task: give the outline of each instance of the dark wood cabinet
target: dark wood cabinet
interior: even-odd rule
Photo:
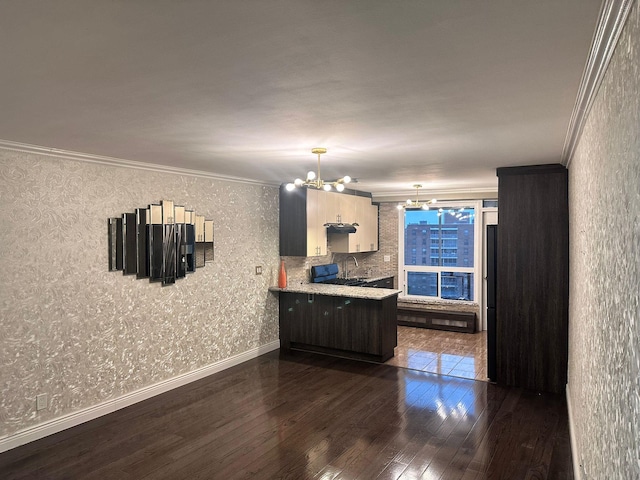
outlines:
[[[350,357],[383,362],[392,357],[397,343],[396,317],[397,313],[397,295],[380,300],[287,292],[280,292],[279,296],[281,349],[286,350],[290,348],[337,354]]]
[[[288,192],[283,184],[280,188],[279,199],[279,224],[280,256],[307,256],[307,189],[303,188],[296,189]]]
[[[420,305],[413,306],[409,305],[403,305],[398,308],[398,325],[433,329],[466,333],[475,333],[476,329],[476,313],[467,311],[456,311],[452,309],[448,310],[434,309],[430,309]]]
[[[498,383],[541,391],[564,392],[567,379],[568,339],[568,182],[566,168],[561,165],[542,165],[538,166],[502,168],[497,170],[499,181],[499,217],[497,261],[496,310],[496,379]]]

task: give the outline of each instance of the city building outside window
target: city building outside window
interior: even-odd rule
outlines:
[[[404,210],[404,227],[401,233],[401,256],[404,260],[403,270],[404,276],[404,294],[410,296],[432,297],[453,300],[475,300],[474,284],[476,263],[474,257],[475,248],[468,248],[469,245],[474,245],[475,219],[476,208],[468,206],[442,206],[436,209],[424,210]],[[422,248],[418,254],[414,246],[416,240],[423,245],[429,244],[429,248]]]

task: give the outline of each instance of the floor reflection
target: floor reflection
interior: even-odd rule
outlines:
[[[435,412],[440,418],[444,419],[450,416],[457,419],[475,415],[476,392],[474,383],[466,379],[444,379],[426,372],[416,372],[408,371],[404,377],[404,402],[408,406],[425,410]]]
[[[391,472],[388,466],[386,472],[395,474],[383,478],[412,479],[462,478],[463,469],[458,470],[455,465],[468,463],[480,447],[483,436],[471,434],[476,427],[482,431],[486,428],[486,415],[481,414],[486,410],[487,400],[486,391],[488,384],[470,379],[451,377],[407,368],[400,369],[403,388],[399,393],[399,407],[402,411],[403,427],[398,436],[407,446],[389,465],[399,467],[399,472]]]
[[[387,364],[415,370],[477,380],[487,380],[486,365],[487,361],[486,350],[486,331],[472,334],[399,326],[398,331],[398,344],[393,358],[386,362]]]

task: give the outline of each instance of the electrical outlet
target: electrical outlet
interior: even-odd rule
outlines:
[[[389,255],[384,255],[384,262],[390,262],[391,258],[391,256]]]
[[[262,266],[256,266],[255,269],[255,274],[258,275],[262,275]]]
[[[581,478],[585,480],[588,480],[588,477],[585,470],[584,462],[579,464],[581,474]]]
[[[48,406],[48,397],[46,393],[44,393],[36,396],[36,410],[42,410],[47,408]]]

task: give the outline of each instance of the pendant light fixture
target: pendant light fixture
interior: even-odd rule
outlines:
[[[317,165],[317,174],[313,171],[309,171],[305,180],[298,178],[292,183],[288,183],[285,188],[289,191],[293,191],[296,187],[308,187],[330,191],[334,188],[339,192],[342,192],[347,184],[351,182],[351,177],[346,176],[334,181],[328,181],[326,182],[321,179],[320,170],[321,155],[327,152],[327,148],[314,148],[310,151],[318,156]]]
[[[421,209],[425,210],[429,210],[429,205],[436,203],[437,201],[435,198],[425,202],[419,202],[419,190],[423,186],[419,184],[412,185],[416,190],[416,199],[417,200],[413,201],[409,198],[404,204],[400,204],[396,207],[399,209],[412,210]]]

